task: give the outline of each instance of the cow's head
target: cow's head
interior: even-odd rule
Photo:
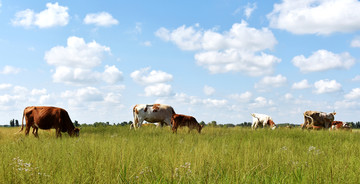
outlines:
[[[276,129],[276,124],[272,121],[274,120],[269,119],[271,120],[268,120],[267,124],[271,127],[272,130]]]
[[[201,133],[201,131],[204,125],[200,125],[200,123],[197,130],[198,130],[198,133]]]
[[[74,136],[78,137],[79,135],[80,129],[78,128],[74,128],[72,136]]]

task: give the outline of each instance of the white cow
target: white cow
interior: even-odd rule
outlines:
[[[134,120],[133,124],[130,125],[130,129],[135,128],[133,129],[140,128],[144,120],[150,123],[155,123],[159,122],[162,127],[164,123],[170,126],[171,126],[171,118],[174,113],[175,115],[175,112],[171,106],[162,104],[155,104],[151,105],[143,104],[138,104],[134,106],[133,111]]]
[[[256,129],[260,123],[261,125],[262,123],[263,128],[267,125],[269,125],[273,131],[276,127],[276,124],[275,124],[270,116],[263,114],[253,113],[251,114],[253,118],[252,129]]]

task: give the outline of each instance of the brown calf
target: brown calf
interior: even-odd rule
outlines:
[[[203,127],[204,126],[200,125],[194,117],[180,114],[173,114],[171,120],[173,133],[177,133],[177,131],[178,127],[182,127],[185,126],[189,127],[189,132],[193,129],[195,129],[200,133]]]

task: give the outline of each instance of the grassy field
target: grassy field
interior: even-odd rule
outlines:
[[[303,131],[296,129],[278,129],[274,131],[266,129],[260,129],[255,131],[245,128],[223,128],[205,127],[201,135],[194,132],[188,134],[186,129],[181,130],[176,134],[172,134],[169,128],[162,128],[144,127],[138,131],[130,131],[128,127],[86,127],[82,129],[78,138],[72,138],[64,134],[61,139],[55,138],[55,132],[39,131],[39,140],[32,135],[25,137],[23,132],[19,134],[14,134],[20,128],[0,128],[0,183],[164,183],[358,183],[360,179],[360,133],[355,132]]]

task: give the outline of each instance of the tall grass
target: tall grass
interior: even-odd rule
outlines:
[[[169,128],[161,128],[145,127],[137,131],[131,130],[127,127],[86,127],[81,130],[80,138],[71,138],[64,134],[61,139],[55,138],[55,132],[39,131],[39,140],[32,135],[25,137],[24,133],[14,134],[19,129],[9,128],[0,128],[0,183],[357,183],[360,178],[359,156],[360,146],[360,134],[347,132],[309,131],[278,129],[274,131],[261,129],[255,131],[245,128],[221,128],[205,127],[201,135],[195,132],[187,133],[187,129],[180,130],[177,134],[172,134]]]

